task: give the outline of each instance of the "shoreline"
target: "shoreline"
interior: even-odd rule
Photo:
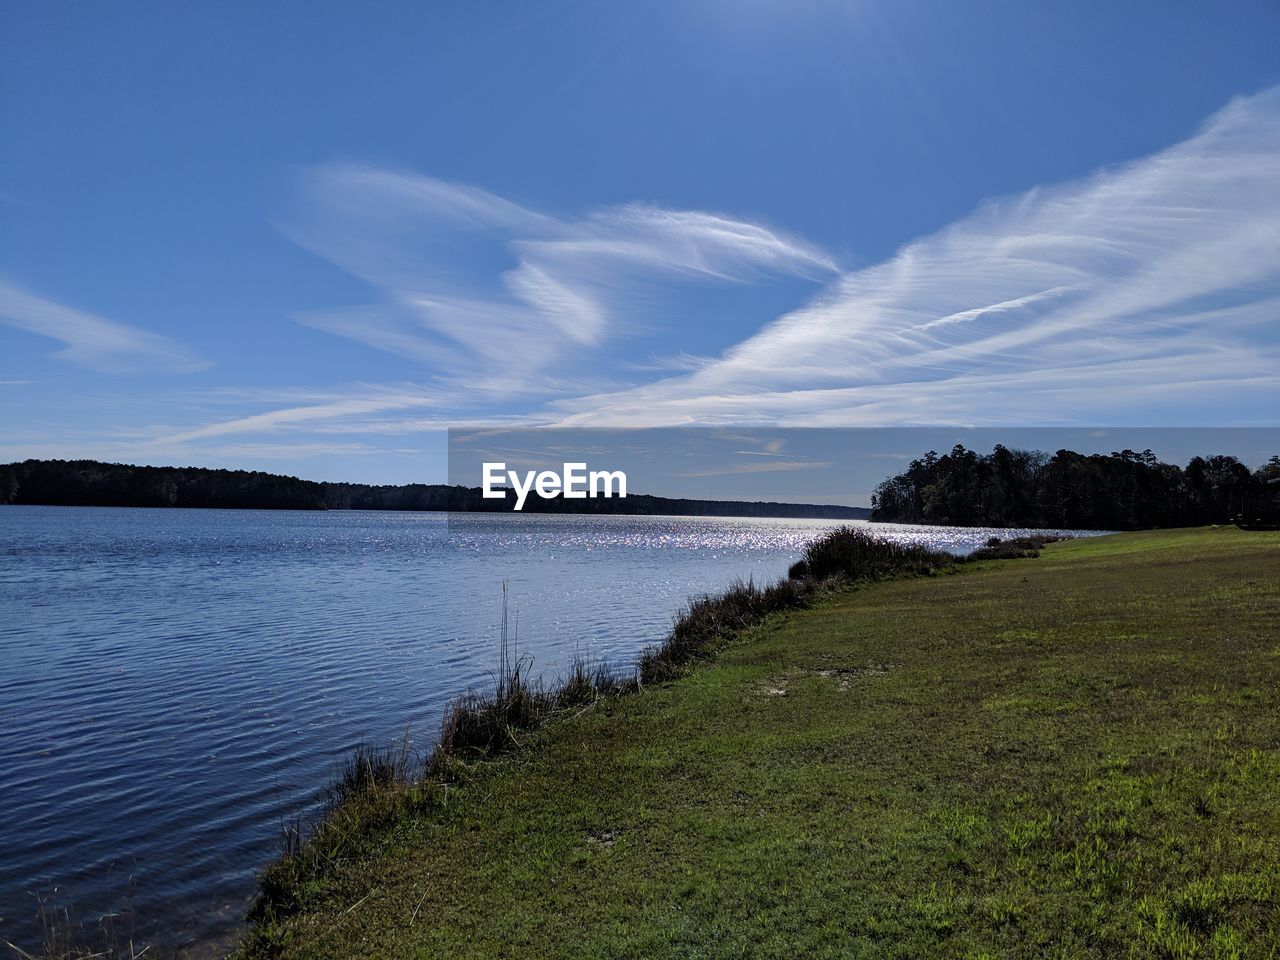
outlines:
[[[567,730],[585,725],[598,733],[602,727],[617,737],[622,735],[613,718],[633,714],[649,714],[659,708],[681,714],[689,708],[679,702],[679,690],[693,697],[714,677],[734,669],[720,658],[707,659],[708,650],[733,650],[735,663],[748,655],[751,644],[742,644],[741,636],[759,637],[774,634],[794,623],[825,616],[825,611],[866,597],[869,604],[876,593],[924,590],[948,594],[977,590],[976,584],[997,577],[1003,584],[1016,568],[1024,582],[1043,568],[1043,561],[977,562],[965,576],[955,578],[904,580],[898,577],[861,589],[809,593],[804,599],[814,601],[807,611],[789,602],[742,604],[728,632],[717,630],[710,646],[700,646],[696,655],[675,665],[672,671],[651,674],[643,697],[619,696],[620,688],[602,688],[571,710],[548,714],[541,729],[509,730],[522,748],[514,752],[501,748],[485,759],[446,753],[450,776],[424,790],[422,782],[384,780],[360,799],[362,824],[340,836],[342,848],[351,853],[336,869],[311,873],[301,884],[287,910],[260,912],[238,956],[247,957],[265,956],[285,949],[286,955],[319,956],[320,941],[314,941],[311,948],[302,946],[321,924],[344,929],[357,921],[345,919],[354,915],[378,912],[355,909],[373,899],[401,901],[405,895],[371,879],[388,869],[413,871],[417,856],[410,855],[420,842],[447,852],[457,838],[458,816],[478,818],[478,824],[507,820],[502,810],[482,810],[466,799],[480,782],[515,799],[529,776],[535,777],[536,789],[548,804],[574,805],[553,783],[537,773],[569,747]],[[1276,563],[1280,537],[1212,529],[1144,534],[1124,534],[1099,540],[1074,541],[1049,547],[1051,558],[1078,557],[1087,563],[1076,572],[1092,576],[1087,560],[1094,555],[1109,564],[1119,561],[1132,569],[1132,557],[1151,553],[1159,564],[1164,555],[1210,551],[1201,562],[1232,563],[1232,550],[1223,548],[1224,539],[1238,538],[1232,546],[1262,552],[1255,560]],[[393,953],[403,943],[440,943],[463,928],[474,932],[478,917],[467,919],[467,905],[485,914],[493,899],[501,899],[500,890],[474,901],[452,886],[454,892],[443,900],[433,899],[430,888],[423,891],[412,923],[395,922],[389,930],[361,927]],[[835,666],[813,672],[829,687],[833,678],[836,689],[859,689],[867,679],[898,674],[903,665],[888,659],[849,670]],[[754,708],[765,709],[767,704],[792,705],[796,680],[784,678],[778,683],[766,684],[767,689],[753,689]],[[578,840],[593,854],[615,849],[630,830],[608,828]],[[530,828],[534,834],[563,841],[564,823],[537,819]],[[893,620],[919,617],[919,611],[895,607],[878,613],[879,629],[890,629]],[[605,739],[600,748],[605,757],[578,756],[588,769],[616,762]],[[491,836],[486,826],[477,841],[483,846],[513,843],[514,835]],[[589,789],[577,805],[589,807],[609,803],[608,790],[596,797]],[[529,904],[512,902],[507,909],[524,918],[537,910]],[[576,854],[570,861],[543,867],[578,874]],[[588,777],[588,771],[557,767],[561,776],[575,780]],[[345,803],[360,795],[358,778],[349,782]],[[449,874],[467,873],[462,861],[446,860]],[[679,746],[655,732],[654,737],[663,745],[674,750]],[[415,920],[423,912],[434,919],[430,927]],[[326,941],[330,949],[341,950],[342,939]],[[627,911],[626,902],[611,903],[609,909]],[[523,869],[517,859],[508,866],[520,874]],[[690,674],[684,667],[696,661],[700,664]],[[362,886],[364,900],[351,894]],[[679,816],[687,817],[697,808],[696,804]],[[386,940],[393,935],[411,938],[406,940]],[[641,882],[635,877],[623,877],[624,882]],[[457,802],[470,812],[457,813]],[[704,796],[702,802],[717,802],[717,798]],[[1112,583],[1111,589],[1123,592],[1123,586]],[[633,869],[642,869],[643,862],[632,862]],[[377,775],[367,778],[370,784],[377,783]]]
[[[774,615],[801,608],[828,592],[903,576],[921,576],[953,571],[969,559],[919,546],[892,543],[857,529],[842,527],[812,541],[786,576],[763,588],[739,581],[718,594],[691,597],[665,640],[643,650],[633,670],[620,672],[607,664],[579,660],[551,687],[527,677],[528,662],[515,658],[508,647],[506,589],[504,584],[499,666],[494,690],[488,695],[469,690],[446,705],[439,741],[427,757],[417,762],[409,755],[407,738],[402,748],[358,748],[326,791],[327,802],[318,820],[307,829],[296,823],[286,835],[284,852],[260,877],[259,894],[248,915],[247,944],[263,943],[261,936],[300,909],[299,889],[313,884],[327,872],[331,848],[361,841],[370,833],[425,809],[435,809],[441,795],[473,775],[475,765],[487,765],[521,753],[524,738],[570,715],[579,715],[604,702],[642,693],[648,686],[678,679],[691,667],[708,660],[743,633]],[[1021,547],[1034,553],[1043,540],[1021,542]]]

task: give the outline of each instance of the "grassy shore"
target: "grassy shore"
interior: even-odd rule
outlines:
[[[451,785],[417,794],[383,825],[327,854],[327,868],[296,889],[293,912],[262,923],[245,944],[246,957],[768,957],[823,956],[1276,957],[1280,946],[1280,535],[1217,529],[1134,534],[1051,544],[1039,558],[981,562],[952,575],[896,580],[817,597],[808,609],[778,613],[746,631],[715,659],[641,693],[600,698],[525,735],[519,750],[499,760],[453,764]]]

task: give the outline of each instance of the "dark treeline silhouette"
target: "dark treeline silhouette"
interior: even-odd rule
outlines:
[[[31,460],[0,466],[0,503],[111,506],[324,509],[326,505],[324,484],[261,472],[183,467],[154,467],[104,463],[90,460]]]
[[[1087,455],[1061,449],[1051,456],[1041,452],[1011,449],[998,445],[986,456],[958,445],[944,456],[932,451],[911,463],[907,470],[880,483],[873,500],[873,519],[909,523],[1079,529],[1133,530],[1232,522],[1275,523],[1280,517],[1280,456],[1253,472],[1233,456],[1194,457],[1185,468],[1161,462],[1150,450]]]
[[[511,511],[516,497],[510,490],[505,500],[482,498],[480,489],[440,484],[374,485],[317,482],[261,472],[189,467],[157,467],[102,463],[97,461],[31,460],[0,466],[0,504],[325,510],[336,509],[484,512]],[[643,495],[565,501],[558,497],[544,500],[531,495],[525,503],[524,513],[547,513],[860,519],[870,515],[867,508],[787,503],[675,499]]]

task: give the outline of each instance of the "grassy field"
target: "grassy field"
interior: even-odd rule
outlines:
[[[513,757],[474,764],[455,785],[355,848],[335,852],[332,870],[301,892],[302,912],[258,931],[245,953],[294,957],[1280,957],[1280,535],[1215,529],[1133,534],[1050,545],[1038,559],[985,562],[956,574],[881,583],[839,594],[750,630],[711,663],[639,694],[607,699],[541,729]]]

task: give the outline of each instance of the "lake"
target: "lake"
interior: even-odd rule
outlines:
[[[40,943],[40,911],[95,928],[104,914],[118,936],[155,945],[148,957],[233,936],[254,891],[255,873],[277,853],[282,823],[309,810],[336,765],[358,742],[385,745],[408,734],[423,752],[435,741],[443,704],[467,687],[487,685],[496,662],[502,581],[508,580],[519,651],[534,658],[535,671],[553,676],[578,654],[628,667],[643,646],[661,639],[684,600],[696,593],[718,591],[737,577],[770,580],[783,574],[806,542],[838,523],[799,520],[143,509],[0,506],[0,824],[0,932],[28,949]],[[1001,531],[874,524],[878,534],[964,553]]]

